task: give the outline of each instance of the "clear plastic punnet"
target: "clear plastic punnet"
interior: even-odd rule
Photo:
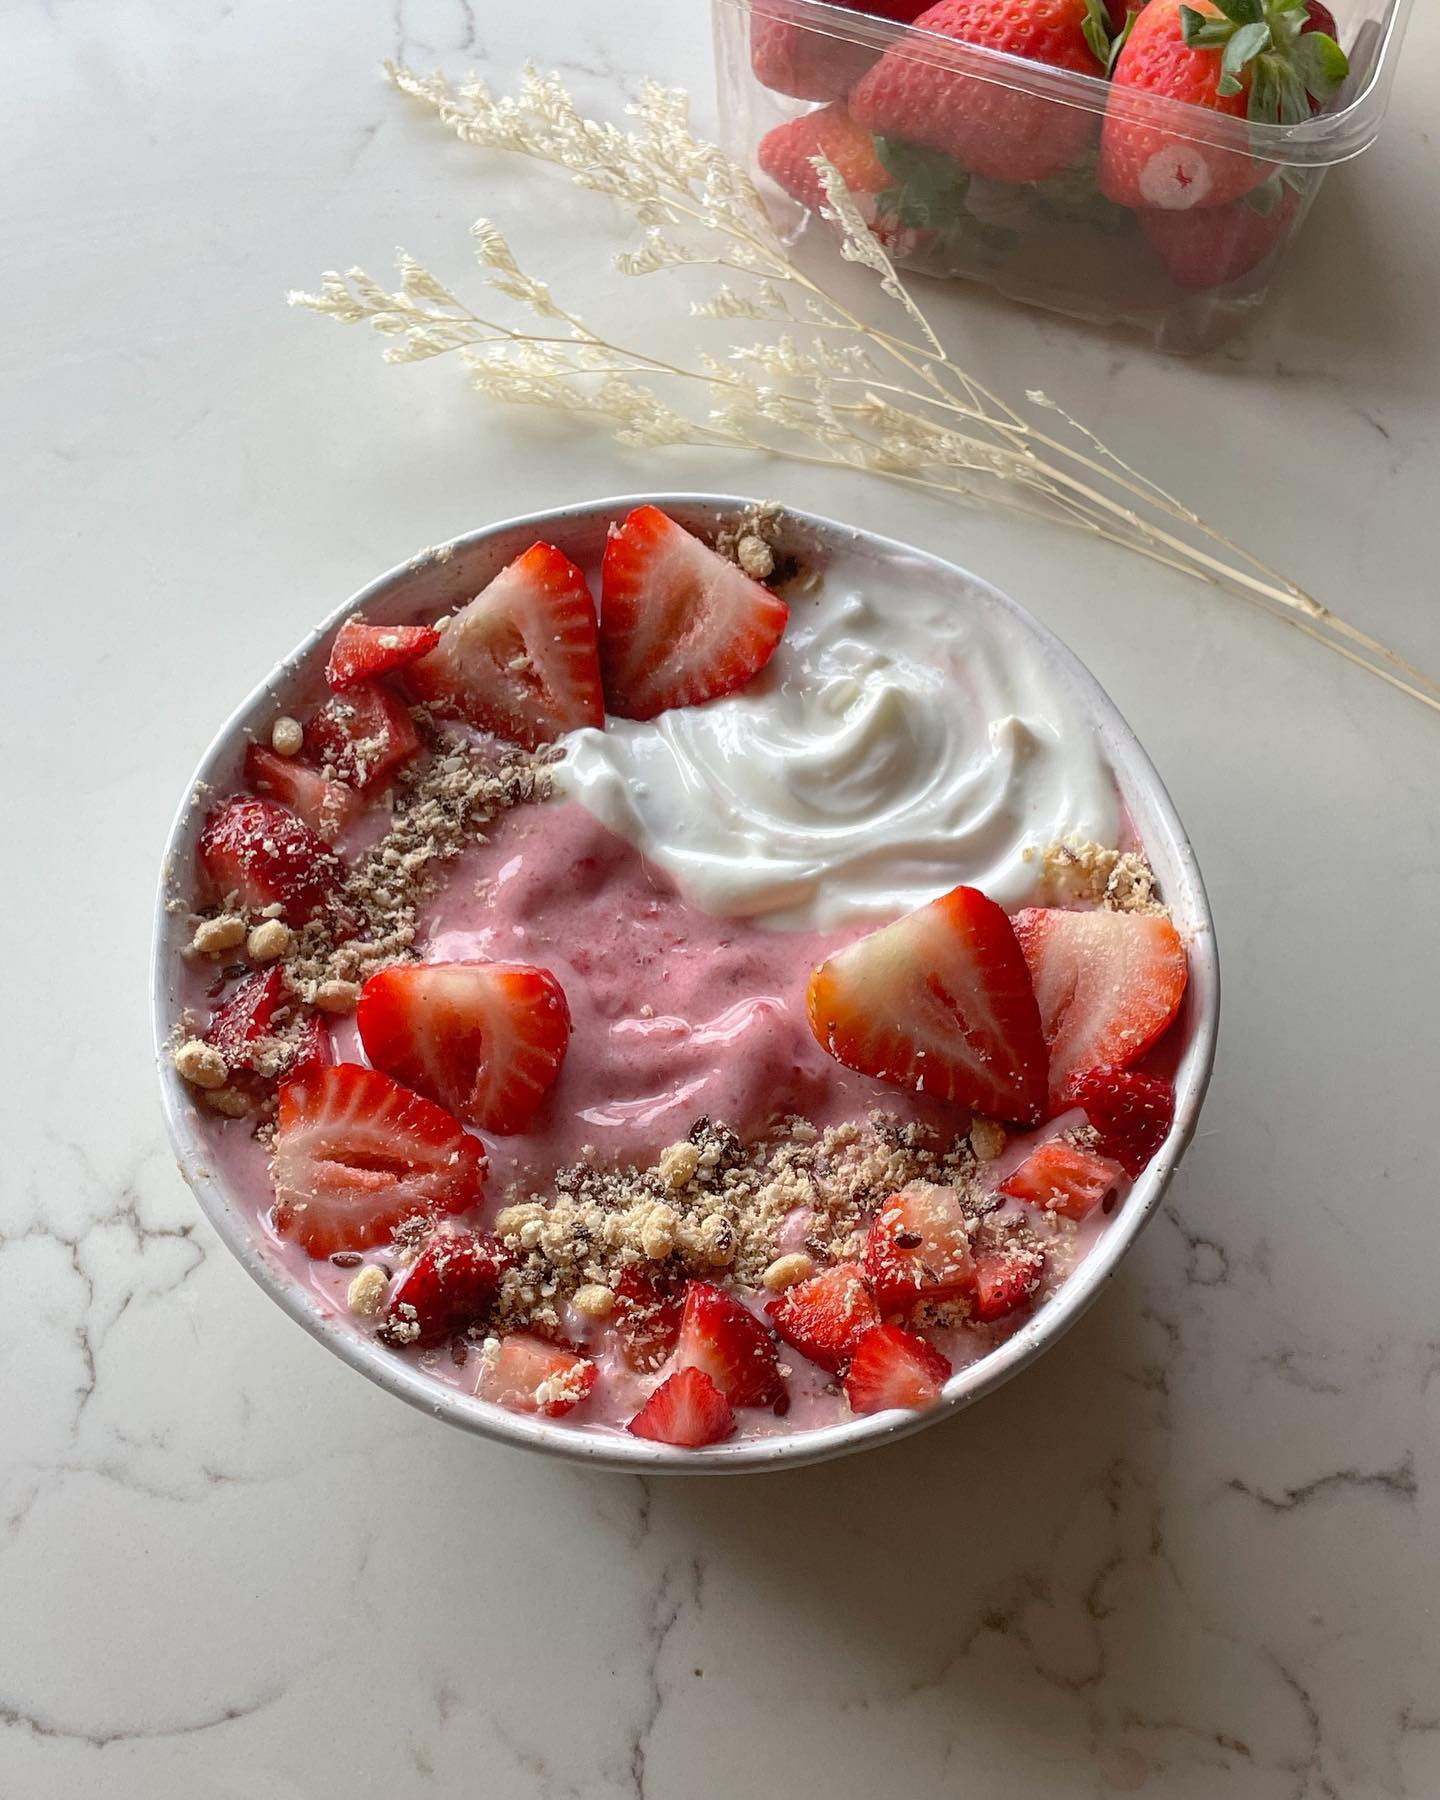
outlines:
[[[924,11],[914,0],[865,0],[870,10],[819,0],[712,0],[722,132],[728,149],[751,168],[784,230],[807,238],[834,230],[818,213],[822,197],[811,157],[822,153],[841,171],[868,222],[901,268],[980,282],[1014,299],[1100,324],[1133,328],[1165,351],[1200,352],[1234,335],[1261,304],[1328,168],[1364,152],[1380,134],[1411,0],[1332,0],[1335,33],[1350,67],[1338,89],[1294,123],[1271,123],[1108,81],[1098,55],[1072,54],[1073,67],[1054,66],[946,35],[926,24],[944,22],[945,8]]]

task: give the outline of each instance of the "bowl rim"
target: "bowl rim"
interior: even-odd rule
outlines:
[[[1157,1209],[1195,1129],[1213,1067],[1219,1020],[1219,971],[1213,919],[1195,853],[1165,786],[1133,731],[1097,679],[1058,636],[1002,591],[945,557],[798,507],[782,506],[787,521],[824,539],[860,541],[869,553],[917,559],[943,577],[955,577],[1027,631],[1059,667],[1104,737],[1104,750],[1122,788],[1143,789],[1179,872],[1189,926],[1191,1032],[1176,1082],[1176,1119],[1164,1150],[1137,1179],[1123,1207],[1054,1295],[1005,1341],[951,1377],[939,1402],[921,1413],[856,1416],[813,1429],[689,1451],[505,1411],[441,1382],[320,1306],[317,1295],[265,1258],[262,1239],[211,1169],[199,1113],[168,1052],[174,1021],[171,894],[175,862],[191,827],[196,797],[232,752],[252,713],[300,670],[346,617],[394,594],[429,568],[505,534],[535,531],[538,536],[599,515],[622,516],[637,505],[729,517],[762,503],[734,494],[677,491],[604,497],[523,514],[462,534],[393,566],[336,607],[248,693],[215,733],[182,792],[162,855],[150,959],[153,1041],[167,1133],[181,1173],[219,1237],[263,1290],[310,1334],[382,1388],[421,1410],[483,1437],[592,1466],[631,1472],[728,1473],[801,1466],[899,1439],[973,1404],[1026,1368],[1087,1312]]]

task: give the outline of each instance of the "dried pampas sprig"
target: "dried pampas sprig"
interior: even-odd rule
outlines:
[[[896,312],[895,331],[872,323],[790,258],[744,168],[690,131],[684,93],[646,85],[628,131],[583,117],[560,79],[526,71],[517,96],[495,98],[479,80],[458,86],[387,64],[396,87],[431,108],[465,143],[533,158],[568,172],[577,185],[619,201],[643,230],[638,246],[614,259],[620,272],[637,277],[679,268],[718,270],[707,298],[690,305],[699,318],[752,322],[764,330],[720,359],[698,351],[689,367],[603,337],[521,268],[499,228],[483,219],[471,231],[488,286],[539,322],[524,329],[476,312],[411,256],[399,254],[400,288],[392,293],[360,269],[324,275],[319,293],[291,293],[289,301],[344,321],[365,322],[394,340],[384,354],[397,363],[455,353],[488,398],[594,415],[628,446],[692,445],[758,451],[815,466],[859,469],[950,498],[1016,508],[1086,531],[1249,599],[1400,690],[1440,711],[1440,683],[1205,523],[1195,512],[1125,463],[1043,392],[1027,391],[1025,412],[1001,399],[952,359],[830,163],[815,159],[843,257],[872,271]]]

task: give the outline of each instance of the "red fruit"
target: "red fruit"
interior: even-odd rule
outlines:
[[[292,998],[280,967],[276,965],[263,972],[257,971],[244,977],[213,1015],[204,1040],[220,1051],[230,1069],[250,1068],[257,1042],[274,1034],[276,1014],[291,1005]]]
[[[858,1264],[845,1262],[791,1287],[765,1309],[780,1337],[812,1361],[832,1373],[840,1373],[861,1334],[880,1322],[880,1313]]]
[[[326,679],[332,689],[341,690],[401,668],[433,650],[439,641],[440,633],[431,626],[371,626],[353,618],[344,621],[334,641],[326,670]]]
[[[575,728],[604,725],[595,607],[582,572],[555,547],[539,541],[511,563],[444,625],[437,648],[407,670],[406,685],[418,699],[458,713],[476,726],[532,750]]]
[[[319,769],[297,758],[284,758],[255,742],[247,747],[244,769],[245,782],[258,794],[279,801],[326,841],[333,840],[358,811],[361,803],[355,791],[344,783],[327,779]]]
[[[1166,1030],[1179,1009],[1188,977],[1185,950],[1173,925],[1163,917],[1133,913],[1028,909],[1015,916],[1014,929],[1030,971],[1050,1061],[1050,1093],[1058,1111],[1071,1077],[1101,1065],[1124,1067],[1136,1061]]]
[[[895,1408],[918,1409],[931,1405],[940,1397],[942,1386],[952,1371],[949,1361],[921,1337],[892,1325],[880,1324],[871,1329],[858,1342],[843,1384],[852,1410],[858,1414],[871,1414]]]
[[[863,1258],[863,1269],[882,1313],[905,1312],[922,1302],[944,1302],[968,1293],[973,1289],[974,1269],[966,1218],[953,1189],[918,1185],[890,1196],[871,1222]]]
[[[404,1217],[462,1213],[481,1199],[485,1164],[480,1145],[444,1110],[377,1071],[354,1064],[340,1064],[291,1077],[280,1089],[273,1171],[276,1195],[274,1227],[318,1259],[340,1250],[361,1250],[383,1240]]]
[[[732,1435],[736,1424],[732,1406],[708,1374],[698,1367],[690,1366],[681,1369],[656,1388],[639,1412],[630,1420],[627,1429],[636,1436],[681,1447],[694,1448],[719,1442]]]
[[[638,1267],[628,1267],[622,1270],[613,1287],[615,1298],[613,1314],[622,1354],[632,1368],[649,1372],[659,1368],[672,1352],[678,1340],[685,1300],[668,1282],[663,1284],[642,1273]]]
[[[835,166],[869,222],[875,210],[866,203],[897,183],[877,154],[871,132],[855,122],[841,105],[831,105],[787,121],[765,133],[757,149],[759,168],[795,199],[814,212],[826,203],[826,195],[811,158],[823,156]]]
[[[975,1290],[974,1317],[979,1322],[991,1322],[1006,1316],[1028,1305],[1038,1290],[1043,1277],[1045,1262],[1043,1252],[1006,1248],[981,1252],[975,1259]]]
[[[343,876],[343,865],[315,832],[284,807],[263,799],[237,796],[210,814],[198,840],[198,855],[210,888],[218,899],[234,893],[245,910],[258,911],[271,904],[280,904],[290,925],[305,925],[335,897]]]
[[[783,1398],[786,1390],[778,1368],[775,1340],[770,1333],[741,1303],[715,1285],[691,1280],[687,1283],[676,1358],[677,1368],[702,1368],[733,1406],[772,1406]]]
[[[635,509],[622,524],[611,526],[603,560],[600,653],[607,710],[622,717],[645,720],[671,708],[701,703],[745,686],[770,660],[785,628],[789,610],[784,602],[652,505]]]
[[[974,173],[1000,182],[1025,183],[1056,177],[1077,160],[1093,130],[1086,111],[1022,92],[1003,81],[968,72],[961,57],[908,40],[895,46],[855,85],[848,102],[853,117],[872,131],[901,137],[953,155]],[[957,41],[1091,75],[1104,74],[1104,62],[1085,34],[1092,12],[1087,0],[941,0],[914,21],[920,29]]]
[[[1096,1155],[1059,1137],[1040,1144],[1000,1185],[1000,1192],[1072,1219],[1081,1221],[1115,1188],[1125,1172],[1119,1163]]]
[[[334,1060],[333,1043],[325,1023],[317,1015],[310,1015],[290,1038],[293,1048],[287,1074],[293,1076],[331,1066]]]
[[[557,1078],[570,1040],[570,1016],[562,986],[548,970],[507,963],[458,962],[394,964],[370,977],[362,990],[356,1016],[361,1041],[372,1064],[447,1108],[471,1125],[500,1135],[524,1131]]]
[[[393,692],[376,682],[361,682],[330,698],[305,727],[305,741],[310,752],[338,778],[362,793],[381,790],[420,748],[420,739],[406,706]]]
[[[1245,200],[1183,212],[1143,209],[1138,215],[1143,232],[1175,284],[1188,289],[1204,290],[1235,281],[1255,270],[1282,242],[1294,218],[1301,197],[1288,187],[1270,212],[1262,213]]]
[[[513,1411],[559,1417],[573,1410],[593,1389],[599,1372],[591,1360],[529,1334],[514,1332],[483,1350],[475,1392],[478,1397]]]
[[[962,887],[846,947],[812,972],[808,990],[808,1017],[817,1040],[836,1059],[859,1072],[1008,1120],[1034,1122],[1041,1116],[1046,1088],[1046,1053],[1030,978],[1009,920],[1000,908],[974,888]]]
[[[878,59],[879,49],[829,31],[812,29],[794,19],[756,12],[750,14],[752,68],[757,80],[771,90],[799,99],[825,101],[842,99],[856,81]],[[869,16],[905,23],[916,20],[931,0],[835,0]]]
[[[1098,1134],[1098,1153],[1121,1164],[1130,1177],[1137,1177],[1165,1142],[1173,1123],[1175,1099],[1172,1083],[1161,1077],[1101,1066],[1071,1079],[1065,1091],[1066,1102],[1084,1109],[1088,1122]]]
[[[499,1290],[502,1275],[515,1259],[498,1240],[482,1234],[466,1233],[438,1233],[430,1239],[391,1295],[378,1335],[393,1347],[434,1345],[478,1322],[489,1310]]]

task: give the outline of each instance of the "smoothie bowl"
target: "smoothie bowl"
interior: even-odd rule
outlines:
[[[278,667],[223,728],[188,787],[165,856],[154,946],[153,1015],[167,1121],[182,1171],[218,1232],[268,1294],[340,1356],[400,1397],[477,1433],[605,1466],[734,1470],[817,1460],[902,1434],[973,1401],[1028,1363],[1085,1310],[1156,1207],[1197,1119],[1215,1048],[1219,981],[1208,905],[1189,844],[1152,766],[1094,678],[1022,608],[950,563],[828,520],[728,496],[611,499],[505,523],[424,552],[351,599]]]

